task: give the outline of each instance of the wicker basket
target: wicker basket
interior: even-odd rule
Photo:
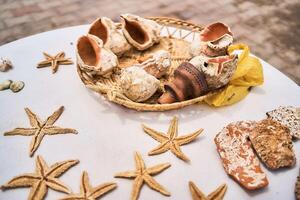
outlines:
[[[77,71],[82,81],[86,86],[94,91],[103,95],[110,101],[138,111],[164,111],[168,110],[179,109],[202,101],[209,96],[210,96],[216,92],[211,92],[203,96],[180,102],[169,104],[159,104],[155,102],[159,96],[163,91],[163,86],[165,82],[172,79],[172,73],[182,62],[187,61],[191,58],[189,52],[189,45],[204,27],[197,25],[182,20],[164,17],[150,17],[150,19],[155,21],[161,25],[161,35],[162,37],[160,43],[144,51],[131,50],[124,55],[119,59],[119,67],[109,79],[98,76],[92,75],[82,70],[78,64],[77,67]],[[161,85],[159,91],[152,97],[148,101],[141,103],[134,102],[123,95],[120,88],[117,84],[120,72],[120,69],[125,68],[133,64],[146,59],[149,55],[158,50],[163,50],[161,49],[168,50],[171,54],[171,66],[167,77],[160,79]]]

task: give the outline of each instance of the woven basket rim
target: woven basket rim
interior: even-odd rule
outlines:
[[[201,102],[207,98],[213,95],[219,91],[210,92],[205,95],[195,98],[179,102],[168,104],[154,104],[134,102],[130,100],[122,98],[117,95],[111,94],[107,94],[108,92],[104,90],[98,88],[99,86],[92,81],[84,77],[89,75],[81,69],[77,62],[77,71],[80,78],[87,88],[91,89],[96,92],[101,94],[107,99],[117,104],[122,105],[130,109],[133,109],[139,111],[164,111],[178,109]],[[159,24],[166,27],[174,27],[178,29],[188,30],[189,31],[199,33],[203,28],[202,26],[194,24],[194,23],[179,19],[167,17],[147,17],[147,18],[155,21]],[[173,36],[168,36],[171,37]]]

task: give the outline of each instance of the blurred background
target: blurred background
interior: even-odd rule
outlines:
[[[22,0],[0,0],[0,45],[4,44],[29,35],[63,27],[90,23],[98,17],[107,16],[118,22],[120,13],[131,13],[143,16],[166,16],[179,18],[203,25],[218,21],[226,23],[230,26],[235,37],[235,42],[244,42],[250,46],[251,52],[265,60],[300,84],[300,0],[254,0],[250,1],[236,0],[126,0]]]

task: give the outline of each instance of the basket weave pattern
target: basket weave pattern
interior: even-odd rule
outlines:
[[[138,111],[163,111],[177,109],[203,101],[204,99],[213,94],[213,91],[207,94],[196,98],[180,102],[169,104],[160,104],[156,103],[157,95],[155,95],[145,102],[141,103],[135,102],[129,99],[124,95],[122,94],[120,86],[118,84],[118,80],[120,72],[120,69],[125,68],[142,61],[146,60],[149,55],[159,50],[166,50],[170,52],[171,56],[171,66],[168,73],[170,75],[160,79],[161,84],[160,91],[164,91],[163,86],[165,82],[172,79],[173,72],[182,62],[187,61],[191,58],[189,54],[189,44],[193,41],[195,37],[204,27],[197,25],[182,20],[164,17],[150,17],[149,19],[156,21],[157,23],[161,25],[161,35],[162,37],[160,43],[144,51],[131,50],[124,55],[119,60],[119,66],[110,78],[104,78],[100,76],[92,75],[82,70],[77,63],[77,71],[83,83],[92,90],[105,96],[108,100],[124,106],[128,108],[137,110]],[[167,35],[162,35],[163,33]],[[186,39],[189,38],[189,41]],[[120,24],[118,24],[119,28]]]

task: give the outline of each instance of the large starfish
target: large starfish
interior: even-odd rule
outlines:
[[[77,134],[77,131],[74,129],[66,128],[62,128],[57,126],[53,126],[53,125],[63,112],[64,108],[62,105],[61,107],[50,116],[43,122],[37,117],[37,115],[32,112],[29,108],[25,108],[26,114],[28,115],[31,127],[32,128],[15,128],[14,130],[7,132],[4,133],[5,136],[21,135],[24,136],[33,136],[33,137],[30,144],[29,155],[32,156],[37,149],[45,135],[50,135],[63,134],[72,133]]]
[[[55,73],[57,70],[59,65],[68,65],[73,64],[72,60],[69,58],[65,58],[65,53],[63,52],[61,52],[57,54],[54,56],[52,56],[45,52],[43,52],[44,56],[46,60],[39,62],[37,68],[49,67],[49,65],[52,69],[52,73]]]
[[[59,200],[94,200],[109,192],[117,187],[117,184],[115,183],[109,182],[111,183],[105,183],[93,188],[89,183],[89,179],[88,174],[85,170],[82,174],[81,180],[80,193],[78,194],[71,194]]]
[[[57,179],[66,171],[70,168],[75,165],[80,161],[76,160],[69,160],[56,163],[49,167],[48,166],[41,156],[37,156],[36,161],[36,169],[34,173],[26,173],[22,175],[16,177],[11,180],[6,184],[0,187],[2,190],[20,187],[31,187],[30,193],[28,199],[31,200],[40,200],[44,198],[47,193],[48,188],[58,191],[66,193],[70,193],[70,189]]]
[[[159,192],[164,195],[169,196],[170,196],[170,193],[154,179],[150,175],[155,175],[170,167],[172,165],[168,163],[160,164],[159,164],[149,168],[146,168],[145,164],[141,156],[137,151],[135,154],[135,160],[136,170],[134,171],[129,171],[118,173],[114,176],[117,178],[129,178],[134,179],[132,192],[131,193],[131,200],[137,200],[139,196],[143,183],[146,183],[150,188]]]
[[[227,185],[225,184],[224,184],[220,186],[214,191],[207,196],[202,193],[193,182],[189,182],[189,188],[192,195],[193,200],[222,200],[224,197],[227,189]]]
[[[146,133],[154,139],[161,143],[160,145],[159,145],[148,153],[148,155],[154,155],[163,153],[169,150],[179,158],[185,161],[189,161],[189,158],[181,151],[180,146],[191,142],[197,138],[203,130],[204,129],[200,129],[190,134],[178,137],[177,138],[178,132],[178,120],[175,116],[172,120],[168,130],[167,134],[160,132],[150,128],[145,125],[142,125],[145,132]]]

